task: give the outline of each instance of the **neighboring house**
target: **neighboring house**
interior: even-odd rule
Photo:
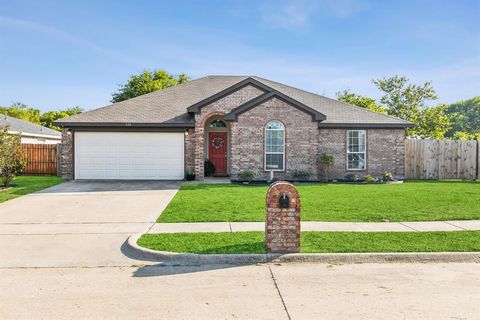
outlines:
[[[61,142],[61,133],[55,130],[36,124],[20,119],[0,114],[0,128],[8,127],[8,133],[21,135],[21,143],[26,144],[57,144]]]
[[[347,104],[299,89],[258,77],[234,76],[208,76],[173,87],[147,94],[101,108],[59,120],[54,124],[63,127],[61,166],[62,176],[66,178],[83,179],[183,179],[187,169],[194,170],[197,179],[202,180],[204,176],[204,160],[209,159],[216,166],[216,174],[238,179],[241,172],[247,170],[253,172],[256,180],[267,180],[272,170],[276,179],[290,179],[295,170],[306,170],[312,172],[314,179],[318,176],[317,159],[321,153],[333,154],[336,163],[329,169],[331,178],[343,178],[346,173],[353,172],[360,176],[367,174],[379,177],[385,169],[398,177],[404,177],[405,137],[405,128],[412,126],[410,122]]]

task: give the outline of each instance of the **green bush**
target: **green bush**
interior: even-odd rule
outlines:
[[[394,178],[391,172],[385,171],[382,174],[382,180],[385,181],[394,181]]]
[[[344,176],[344,179],[349,182],[355,182],[359,180],[359,178],[357,174],[353,173],[349,173]]]
[[[191,181],[195,180],[195,174],[192,168],[188,168],[186,174],[186,179],[187,181]]]
[[[322,170],[324,175],[324,178],[327,182],[328,180],[328,168],[332,166],[334,163],[334,159],[333,155],[330,155],[325,153],[321,155],[320,155],[317,160],[317,163]]]
[[[296,180],[298,180],[303,181],[308,180],[312,173],[306,170],[295,170],[292,174],[293,178]]]
[[[210,160],[206,160],[204,163],[204,166],[205,176],[212,176],[215,172],[216,169],[215,166]]]
[[[364,181],[367,183],[373,183],[377,181],[375,178],[369,175],[365,175],[364,177]]]
[[[23,156],[20,148],[21,144],[21,138],[20,134],[8,134],[8,127],[4,127],[6,128],[0,129],[0,173],[2,181],[1,186],[8,188],[15,177],[17,175],[23,171],[27,163]]]
[[[239,173],[239,176],[241,180],[247,182],[251,182],[254,178],[254,173],[252,171],[246,170]]]

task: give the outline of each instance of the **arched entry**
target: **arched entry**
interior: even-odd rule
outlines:
[[[206,132],[206,158],[215,165],[215,176],[227,176],[228,174],[229,139],[227,123],[225,121],[219,118],[214,118],[207,123]]]

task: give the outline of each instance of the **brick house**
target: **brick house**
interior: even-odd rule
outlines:
[[[412,126],[410,122],[347,104],[299,89],[258,77],[232,76],[208,76],[173,87],[147,94],[57,121],[56,125],[63,127],[62,140],[61,171],[63,177],[71,179],[183,179],[186,171],[194,171],[198,180],[204,179],[204,161],[209,160],[216,166],[215,174],[237,180],[242,171],[252,171],[256,180],[267,180],[272,171],[276,179],[290,179],[295,170],[311,171],[313,180],[318,178],[317,157],[325,152],[334,156],[335,161],[330,170],[330,178],[343,178],[346,173],[353,172],[361,176],[367,174],[378,177],[385,169],[401,179],[404,175],[405,140],[405,128]]]

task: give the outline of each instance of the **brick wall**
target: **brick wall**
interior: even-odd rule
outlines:
[[[320,129],[318,135],[319,155],[324,153],[329,154],[334,156],[334,165],[328,169],[329,174],[328,178],[330,179],[343,178],[346,173],[346,129]],[[365,173],[359,173],[360,176]]]
[[[196,125],[195,130],[195,167],[196,179],[204,179],[205,142],[205,127],[213,116],[225,115],[235,108],[248,101],[264,93],[262,90],[252,86],[246,86],[221,99],[218,100],[202,108],[200,112],[194,116]],[[229,147],[230,148],[229,152],[232,153],[232,142]],[[230,167],[228,171],[230,173]]]
[[[405,131],[402,129],[368,129],[367,132],[367,159],[368,173],[375,177],[380,177],[383,171],[389,171],[398,178],[404,178],[405,174]]]
[[[60,172],[60,176],[65,179],[73,179],[73,132],[68,133],[67,129],[62,129],[62,136],[61,145],[59,149]]]
[[[323,153],[333,154],[336,163],[329,169],[329,179],[340,179],[350,172],[355,172],[360,178],[367,174],[378,177],[386,170],[391,172],[398,178],[403,178],[405,169],[404,160],[405,153],[403,129],[367,129],[367,168],[363,171],[347,171],[346,164],[346,135],[347,129],[319,129],[318,124],[310,115],[277,98],[273,98],[239,115],[238,121],[228,122],[229,130],[229,166],[228,171],[233,180],[239,179],[239,173],[246,170],[253,171],[256,180],[268,180],[270,171],[264,171],[264,135],[266,123],[271,120],[280,120],[285,126],[285,167],[286,171],[278,171],[273,174],[276,179],[292,179],[292,173],[296,170],[306,170],[312,173],[311,179],[319,179],[317,156]],[[262,94],[261,90],[254,87],[248,86],[201,109],[201,113],[196,115],[196,129],[186,141],[186,162],[188,166],[194,163],[197,179],[203,179],[204,175],[205,145],[205,126],[212,117],[225,115],[238,106]]]
[[[404,161],[405,154],[404,129],[366,129],[367,138],[367,168],[363,171],[347,171],[346,142],[347,129],[320,129],[318,146],[319,150],[319,154],[326,153],[333,155],[335,163],[329,170],[329,178],[337,179],[342,178],[348,173],[356,173],[361,179],[364,175],[368,174],[378,178],[385,170],[390,172],[398,178],[403,178],[405,170]]]
[[[286,171],[273,173],[276,179],[291,179],[293,170],[308,170],[313,174],[312,178],[316,178],[317,171],[316,160],[318,152],[318,123],[308,114],[277,98],[273,98],[239,115],[238,122],[233,122],[231,126],[232,137],[231,170],[232,179],[239,179],[238,175],[241,171],[248,170],[253,172],[256,180],[265,180],[269,178],[269,172],[264,170],[264,137],[266,124],[271,120],[279,120],[285,125],[285,165]]]

